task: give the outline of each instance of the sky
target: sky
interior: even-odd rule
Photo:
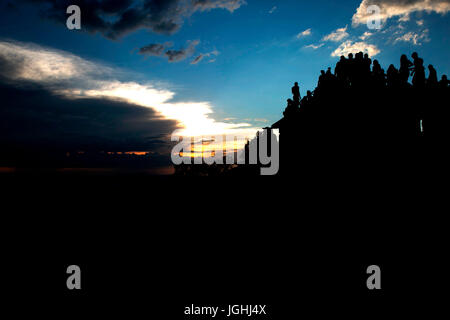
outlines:
[[[341,1],[321,0],[311,1],[289,0],[91,0],[32,0],[22,1],[0,0],[0,77],[4,95],[14,90],[30,90],[39,96],[52,97],[49,114],[70,112],[65,117],[51,120],[57,133],[58,121],[73,128],[74,142],[83,134],[86,141],[102,132],[101,142],[124,148],[125,141],[132,141],[133,147],[143,149],[152,147],[176,129],[193,136],[235,132],[250,135],[258,128],[268,126],[281,118],[293,82],[299,82],[302,95],[315,88],[320,70],[335,66],[340,55],[361,51],[367,52],[386,69],[392,63],[398,67],[400,55],[417,51],[427,64],[434,64],[439,76],[450,73],[448,54],[450,46],[450,0],[353,0]],[[81,30],[68,30],[66,8],[73,3],[81,8]],[[380,7],[380,29],[369,29],[367,21],[374,17],[366,11],[371,4]],[[102,104],[91,115],[79,114],[78,103]],[[50,120],[38,111],[42,126]],[[33,102],[38,109],[44,103]],[[88,123],[79,119],[90,117]],[[21,119],[21,125],[30,121]]]

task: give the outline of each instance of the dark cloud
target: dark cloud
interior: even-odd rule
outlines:
[[[150,44],[141,48],[140,48],[138,53],[144,55],[160,56],[164,54],[164,52],[165,46],[162,44]]]
[[[172,120],[162,119],[160,115],[150,108],[143,107],[121,101],[115,101],[104,98],[93,98],[71,99],[52,93],[42,86],[34,83],[8,81],[6,72],[14,73],[14,67],[0,57],[0,155],[0,166],[10,161],[7,165],[16,165],[20,154],[27,154],[19,160],[33,162],[36,156],[45,157],[54,154],[63,154],[67,152],[76,150],[91,151],[150,151],[166,159],[168,165],[170,161],[170,135],[177,127],[177,123]]]
[[[138,53],[143,55],[162,56],[166,56],[169,62],[178,62],[184,60],[188,57],[192,55],[195,51],[196,46],[199,44],[199,40],[195,40],[191,41],[188,41],[188,47],[177,50],[168,50],[164,52],[165,48],[171,46],[171,43],[159,44],[150,44],[139,49]]]
[[[67,18],[66,9],[69,5],[77,5],[81,8],[82,16],[82,30],[86,30],[93,33],[98,32],[111,39],[115,39],[142,28],[161,34],[171,34],[177,31],[181,26],[184,20],[195,12],[216,9],[225,9],[232,12],[244,4],[245,0],[108,0],[25,0],[29,3],[40,5],[44,17],[57,21],[62,24],[65,24]]]
[[[183,60],[192,55],[195,51],[195,48],[199,43],[198,39],[193,41],[190,41],[188,47],[183,49],[177,50],[169,50],[165,52],[165,54],[168,58],[169,63],[170,62],[178,62]]]

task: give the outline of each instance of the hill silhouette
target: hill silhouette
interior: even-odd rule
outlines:
[[[311,177],[315,175],[325,176],[330,175],[346,176],[392,174],[419,174],[428,168],[441,168],[445,166],[446,146],[450,133],[448,124],[450,91],[449,82],[445,74],[438,80],[437,71],[432,65],[428,66],[429,74],[426,78],[424,62],[415,51],[411,56],[411,62],[406,55],[402,55],[397,68],[391,63],[386,72],[376,59],[372,61],[368,55],[361,52],[342,56],[332,72],[331,68],[321,71],[316,89],[307,92],[303,99],[300,94],[300,88],[296,82],[292,88],[292,99],[288,99],[282,118],[271,126],[258,133],[257,137],[248,142],[242,156],[246,157],[246,165],[232,166],[221,165],[179,166],[175,174],[182,175],[259,175],[261,165],[248,165],[250,145],[257,144],[260,136],[269,134],[268,129],[279,129],[280,165],[279,176],[301,175]]]
[[[327,71],[322,70],[315,91],[309,91],[301,99],[297,82],[292,89],[293,99],[288,99],[283,118],[267,129],[279,129],[280,159],[280,175],[298,175],[331,174],[357,174],[362,172],[376,174],[396,171],[405,173],[409,170],[419,171],[427,165],[444,164],[449,133],[448,119],[449,113],[448,109],[450,88],[445,74],[438,82],[436,69],[430,64],[428,78],[426,78],[423,61],[416,52],[412,54],[413,63],[403,54],[398,69],[392,64],[384,71],[377,60],[372,61],[368,56],[360,52],[355,55],[351,54],[347,57],[342,56],[337,63],[333,74],[330,67]],[[253,169],[246,172],[258,172]]]

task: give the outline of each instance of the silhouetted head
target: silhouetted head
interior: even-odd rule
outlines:
[[[418,58],[418,54],[419,53],[415,52],[410,56],[414,59],[417,59]]]
[[[447,81],[447,76],[446,75],[442,75],[442,76],[441,80],[446,81]]]
[[[345,56],[341,56],[340,59],[340,61],[345,61],[346,57],[345,59]]]
[[[400,61],[406,61],[407,60],[407,56],[404,54],[403,54],[400,59]]]
[[[321,74],[324,75],[325,75],[325,71],[323,70],[321,70]]]
[[[348,56],[349,59],[353,59],[353,54],[351,53],[349,53]]]
[[[428,68],[430,71],[434,69],[433,65],[430,64],[428,67]]]
[[[369,57],[367,53],[365,54],[364,55],[365,60],[366,59],[370,58]]]
[[[298,82],[294,82],[296,83],[293,85],[298,86]]]
[[[373,63],[375,65],[379,65],[379,64],[378,60],[374,60]]]
[[[312,92],[308,90],[307,93],[308,96],[311,96]]]

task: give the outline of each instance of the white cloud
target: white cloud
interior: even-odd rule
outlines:
[[[277,10],[277,6],[274,6],[270,9],[269,14],[271,14]]]
[[[373,14],[367,12],[368,7],[372,5],[376,5],[380,7],[381,11],[380,14],[380,18],[384,21],[390,18],[399,16],[401,21],[407,21],[411,13],[420,11],[433,12],[444,14],[450,11],[450,0],[363,0],[352,18],[353,26],[356,26],[362,24],[366,24],[368,20],[373,19]]]
[[[380,50],[374,45],[363,42],[353,42],[349,40],[341,44],[331,55],[332,57],[346,56],[350,53],[354,53],[361,52],[367,53],[372,57],[380,53]]]
[[[367,39],[373,35],[373,33],[369,32],[365,31],[367,32],[363,32],[365,33],[358,38],[362,40],[363,40],[363,41]]]
[[[322,47],[323,45],[324,47],[324,43],[320,43],[322,44],[315,45],[313,44],[307,45],[303,48],[308,48],[316,50]]]
[[[424,24],[424,20],[419,20],[417,21],[416,22],[418,26],[423,26]]]
[[[309,29],[307,29],[297,34],[296,38],[298,39],[308,36],[312,34],[311,29],[310,27]]]
[[[171,102],[176,94],[168,85],[155,81],[143,83],[127,80],[133,75],[127,72],[84,59],[70,53],[36,45],[18,42],[0,41],[0,59],[18,62],[21,68],[5,75],[11,79],[38,83],[54,93],[75,99],[94,97],[100,97],[113,100],[118,99],[156,110],[163,118],[177,120],[182,128],[182,135],[193,136],[223,134],[231,133],[253,136],[257,129],[246,123],[228,123],[216,121],[211,117],[214,113],[212,104],[208,102],[197,102],[185,101]]]
[[[426,42],[430,40],[428,36],[429,31],[430,30],[426,29],[424,31],[419,34],[419,33],[412,32],[408,32],[401,36],[395,39],[394,43],[401,42],[409,42],[414,44],[415,45],[421,45],[422,43],[420,42],[421,40]]]
[[[400,22],[406,22],[410,21],[410,15],[408,14],[404,14],[406,15],[402,15],[398,20]]]
[[[341,41],[349,36],[349,35],[347,32],[347,25],[346,27],[340,28],[327,35],[323,37],[322,41],[330,41],[337,42]]]

